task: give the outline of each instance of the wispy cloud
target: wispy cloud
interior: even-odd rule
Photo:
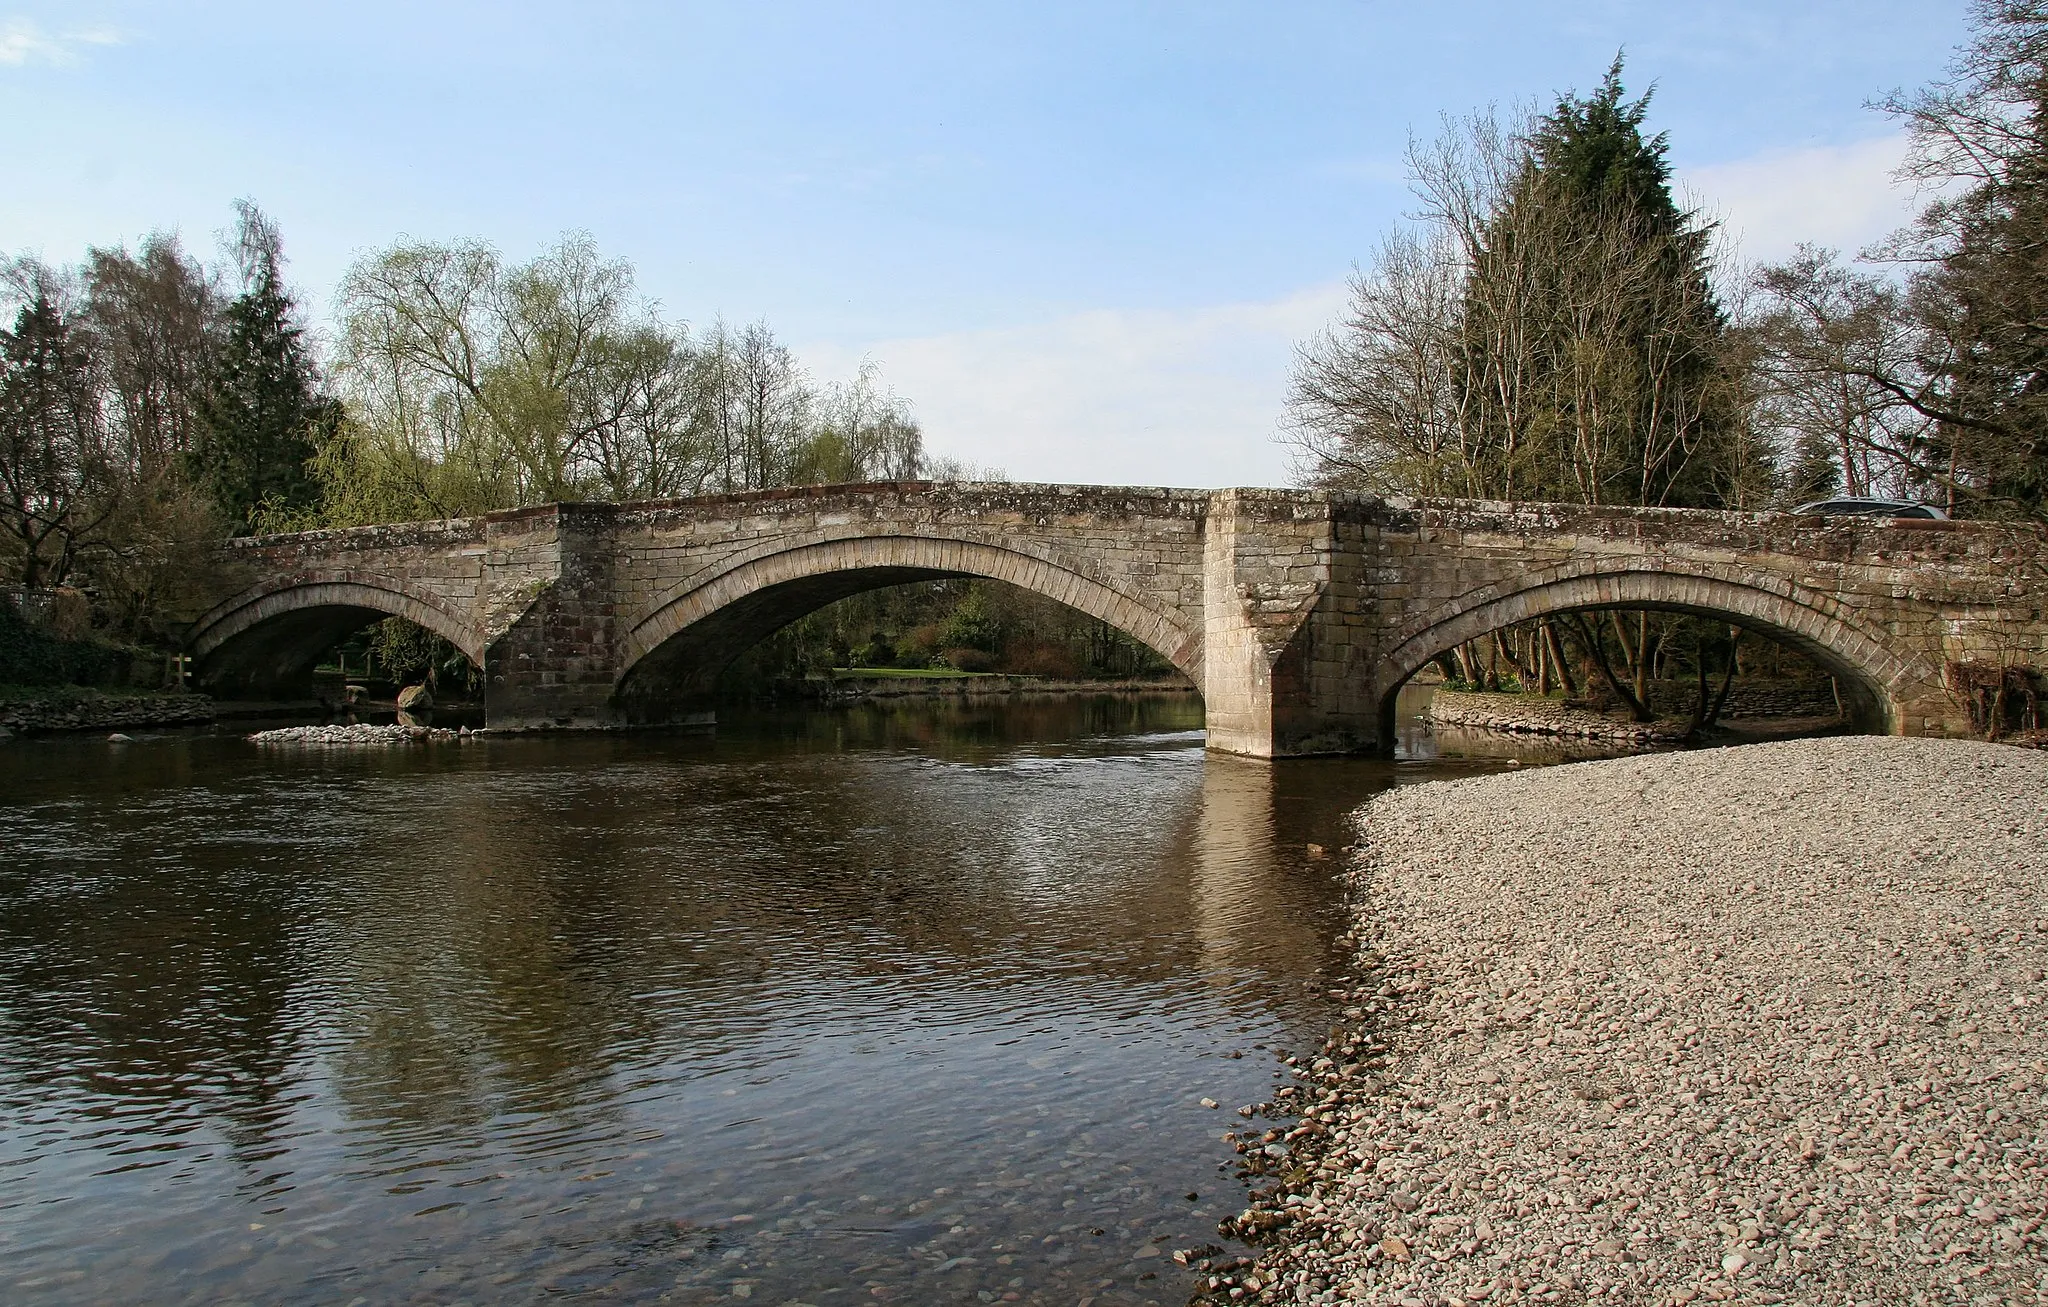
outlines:
[[[886,382],[913,400],[932,449],[1027,480],[1197,486],[1286,484],[1288,452],[1276,442],[1294,344],[1332,322],[1344,307],[1343,285],[1314,286],[1276,300],[1171,310],[1096,310],[1042,323],[874,342],[860,349],[805,346],[801,352],[833,372],[850,372],[863,355],[879,363]]]
[[[1902,134],[1890,134],[1844,145],[1770,151],[1749,158],[1686,170],[1680,180],[1690,202],[1721,221],[1723,237],[1746,261],[1767,262],[1787,257],[1800,242],[1810,242],[1853,254],[1908,222],[1917,205],[1913,186],[1896,182],[1892,175],[1905,155],[1906,141]]]
[[[62,66],[76,63],[83,48],[121,44],[125,37],[119,30],[104,26],[48,32],[32,20],[23,18],[0,19],[0,65],[19,67],[34,63]]]

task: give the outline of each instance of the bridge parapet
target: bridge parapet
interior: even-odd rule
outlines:
[[[980,575],[1019,584],[1110,622],[1160,652],[1194,680],[1206,697],[1211,747],[1262,756],[1339,751],[1388,742],[1394,691],[1433,656],[1515,621],[1586,608],[1637,604],[1725,617],[1795,644],[1835,671],[1875,725],[1912,734],[1962,730],[1962,706],[1941,684],[1946,664],[1971,659],[2048,666],[2048,547],[2039,528],[1452,500],[1393,500],[1299,491],[894,483],[823,487],[650,503],[550,505],[464,520],[323,531],[232,542],[223,561],[238,590],[198,623],[191,642],[204,680],[230,693],[276,692],[349,629],[391,613],[446,636],[484,669],[488,718],[494,727],[592,727],[655,719],[699,708],[725,662],[776,628],[851,592],[926,578]]]

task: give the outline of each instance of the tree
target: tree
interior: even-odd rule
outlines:
[[[90,248],[83,271],[85,298],[83,318],[101,361],[112,419],[132,451],[138,469],[150,475],[174,467],[201,445],[202,405],[212,367],[212,345],[224,304],[213,280],[197,261],[187,256],[174,236],[158,233],[145,238],[135,255],[122,248]]]
[[[1910,268],[1911,309],[1920,344],[1915,368],[1882,379],[1891,392],[1935,424],[1921,471],[1944,482],[1967,510],[2048,518],[2048,5],[2038,0],[1973,0],[1973,39],[1958,51],[1945,77],[1912,95],[1895,93],[1878,104],[1904,121],[1912,144],[1904,172],[1917,181],[1961,188],[1926,205],[1916,221],[1878,253]]]
[[[1920,389],[1920,338],[1905,291],[1895,280],[1845,267],[1832,251],[1804,245],[1789,261],[1759,269],[1753,279],[1759,298],[1748,327],[1758,346],[1759,422],[1776,436],[1786,469],[1787,499],[1794,503],[1837,493],[1907,498],[1948,493],[1928,465],[1935,437],[1934,422],[1899,393]]]
[[[1564,96],[1529,131],[1517,175],[1478,225],[1465,282],[1463,400],[1482,446],[1496,451],[1505,496],[1582,502],[1706,506],[1741,502],[1747,486],[1727,471],[1741,465],[1745,429],[1724,374],[1725,323],[1707,269],[1710,227],[1678,208],[1671,195],[1667,137],[1643,134],[1650,96],[1625,101],[1618,58],[1591,97]]]
[[[683,329],[632,305],[632,270],[624,261],[605,261],[587,236],[572,235],[527,264],[507,266],[493,248],[479,242],[403,242],[358,262],[343,281],[340,298],[343,327],[340,379],[356,421],[324,466],[332,509],[345,520],[392,520],[410,516],[451,516],[595,494],[624,499],[700,493],[714,467],[701,359]]]
[[[1649,97],[1625,101],[1618,60],[1592,97],[1561,96],[1553,110],[1508,131],[1489,115],[1450,126],[1434,146],[1409,151],[1422,226],[1390,237],[1371,273],[1354,276],[1351,319],[1300,350],[1290,399],[1293,433],[1309,480],[1374,490],[1600,503],[1738,505],[1755,500],[1768,485],[1768,465],[1745,419],[1745,387],[1708,271],[1709,227],[1678,208],[1670,196],[1666,139],[1641,132]]]
[[[871,362],[863,362],[853,382],[829,386],[812,407],[814,428],[801,440],[789,470],[793,483],[833,483],[910,480],[926,473],[921,430],[905,400],[880,386],[878,368]]]
[[[320,446],[336,432],[342,416],[338,403],[323,394],[296,315],[296,305],[283,283],[281,242],[276,226],[249,201],[237,201],[239,220],[235,251],[244,290],[223,311],[221,333],[201,397],[199,441],[192,455],[195,478],[210,489],[224,514],[243,531],[268,523],[288,524],[317,504],[321,492],[311,464]]]
[[[115,469],[109,452],[94,359],[84,338],[60,308],[47,276],[39,276],[32,300],[18,311],[12,331],[0,331],[0,496],[0,510],[18,553],[17,574],[26,587],[64,584],[83,551],[95,542],[113,510]]]
[[[339,378],[353,418],[319,461],[331,521],[371,521],[470,514],[523,504],[590,497],[625,500],[750,490],[796,483],[914,477],[922,461],[921,434],[906,402],[883,389],[869,366],[850,384],[818,391],[793,354],[763,322],[735,330],[718,323],[700,338],[633,299],[633,270],[623,261],[603,259],[587,236],[571,235],[527,264],[509,265],[482,242],[402,243],[357,263],[342,286],[343,340]]]

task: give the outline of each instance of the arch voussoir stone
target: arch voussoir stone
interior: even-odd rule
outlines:
[[[907,572],[935,576],[981,576],[1004,581],[1046,596],[1115,626],[1164,656],[1186,674],[1199,677],[1199,637],[1167,613],[1087,573],[1088,567],[1077,560],[1046,557],[1052,551],[1024,542],[989,543],[961,536],[927,537],[900,535],[849,534],[767,544],[727,561],[710,576],[700,576],[662,598],[625,631],[617,675],[620,685],[654,651],[736,604],[809,579],[843,574],[876,573],[891,576]],[[791,610],[782,620],[803,615]]]
[[[483,658],[482,635],[473,621],[439,597],[417,590],[402,579],[379,573],[347,569],[322,569],[269,578],[209,610],[194,625],[186,644],[195,658],[205,660],[259,625],[293,612],[319,608],[368,609],[403,618],[448,640],[480,666]]]

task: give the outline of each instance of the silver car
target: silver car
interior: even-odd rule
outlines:
[[[1895,500],[1857,496],[1840,496],[1802,504],[1791,511],[1798,515],[1833,516],[1850,516],[1946,520],[1948,515],[1941,509],[1928,505]]]

